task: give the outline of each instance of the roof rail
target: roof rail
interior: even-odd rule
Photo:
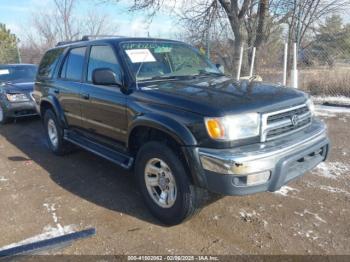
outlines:
[[[76,40],[74,41],[62,41],[57,43],[56,46],[60,46],[69,44],[76,43],[81,41],[83,40]]]
[[[81,40],[67,41],[62,41],[57,43],[56,46],[60,46],[70,44],[79,42],[83,41],[87,41],[100,39],[107,38],[119,38],[124,37],[126,36],[114,35],[84,35]]]
[[[126,36],[116,35],[86,35],[82,37],[81,41],[88,41],[96,39],[107,38],[119,38],[124,37]]]

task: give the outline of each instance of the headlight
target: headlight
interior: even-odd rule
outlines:
[[[236,140],[241,139],[258,136],[260,131],[260,115],[257,113],[246,113],[248,114],[234,115],[217,118],[205,118],[205,123],[207,131],[209,135],[212,139],[219,140]]]
[[[28,97],[24,94],[7,94],[7,99],[11,102],[23,102],[30,101]]]
[[[315,111],[315,106],[311,99],[309,98],[306,103],[312,115],[314,115]]]

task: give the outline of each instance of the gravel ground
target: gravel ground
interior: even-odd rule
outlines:
[[[209,205],[198,215],[191,220],[181,225],[173,227],[162,227],[147,211],[129,173],[106,161],[85,151],[79,151],[64,157],[53,156],[47,149],[40,121],[36,119],[23,120],[0,127],[0,247],[21,242],[25,243],[95,226],[97,232],[96,236],[75,242],[66,248],[48,252],[58,254],[189,254],[350,254],[350,188],[350,149],[349,145],[350,113],[338,110],[319,109],[319,115],[327,122],[332,143],[332,153],[327,163],[323,163],[319,167],[275,193],[264,193],[242,197],[225,197]]]

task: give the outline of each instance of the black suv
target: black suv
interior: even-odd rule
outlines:
[[[63,44],[47,52],[41,62],[33,95],[44,123],[50,149],[56,154],[62,155],[68,152],[73,144],[95,153],[127,169],[134,169],[135,176],[145,201],[151,212],[165,224],[177,224],[189,217],[196,211],[207,191],[225,195],[242,195],[268,191],[276,191],[289,181],[302,175],[326,159],[329,145],[325,125],[313,116],[313,105],[306,93],[290,88],[258,82],[238,82],[223,74],[193,47],[178,41],[144,38],[116,38],[85,40]]]

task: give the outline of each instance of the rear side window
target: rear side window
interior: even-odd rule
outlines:
[[[85,56],[86,47],[81,47],[77,48],[71,49],[66,57],[60,74],[60,78],[76,81],[80,81],[82,77],[83,68]]]
[[[38,78],[46,79],[52,77],[57,64],[60,56],[63,52],[63,49],[53,49],[55,50],[51,50],[46,53],[41,61],[38,71]]]
[[[115,72],[118,78],[121,79],[121,71],[120,66],[113,50],[112,47],[108,46],[92,46],[91,48],[88,65],[88,76],[87,80],[92,83],[92,76],[93,72],[95,69],[106,68],[110,69],[114,72]]]

